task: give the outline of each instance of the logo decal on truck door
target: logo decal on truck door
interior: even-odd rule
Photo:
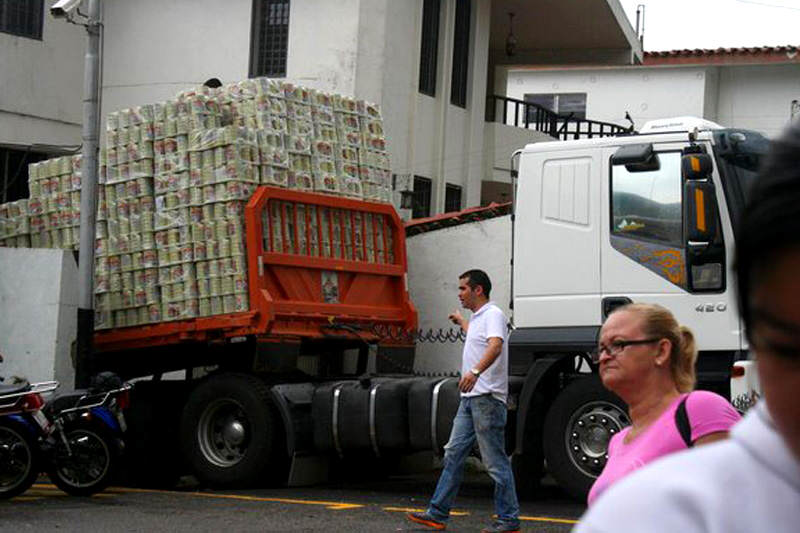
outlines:
[[[674,284],[687,290],[686,262],[683,250],[662,245],[612,235],[610,239],[612,247],[621,253]]]

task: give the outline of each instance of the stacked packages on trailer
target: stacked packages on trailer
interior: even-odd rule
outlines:
[[[97,330],[245,311],[249,308],[246,251],[244,247],[244,206],[259,184],[385,202],[391,202],[391,175],[380,111],[376,105],[348,97],[316,91],[275,80],[258,78],[213,89],[205,87],[180,93],[172,100],[112,112],[107,116],[104,147],[100,155],[95,276]],[[0,205],[0,245],[11,246],[77,249],[80,211],[81,156],[64,156],[29,165],[30,199]]]

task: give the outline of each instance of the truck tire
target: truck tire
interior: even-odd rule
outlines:
[[[376,401],[376,437],[379,449],[383,452],[392,453],[406,452],[410,449],[408,398],[409,390],[415,379],[398,379],[382,383],[377,392]]]
[[[444,446],[448,443],[453,426],[453,422],[459,408],[461,396],[458,387],[459,378],[451,378],[441,387],[440,392],[437,413],[436,428],[437,426],[437,441],[439,449],[433,451],[440,455],[444,455]]]
[[[284,472],[288,462],[280,447],[280,425],[266,385],[260,380],[250,375],[230,373],[211,377],[192,392],[186,404],[181,423],[182,448],[195,474],[201,482],[213,487],[235,487],[252,485],[265,479],[275,479],[271,474]]]
[[[352,382],[342,386],[339,401],[339,413],[338,428],[339,442],[345,455],[357,454],[360,456],[364,454],[372,455],[369,422],[369,404],[370,388],[365,388],[358,382]]]
[[[424,378],[416,379],[410,387],[408,394],[408,401],[409,425],[408,427],[410,446],[412,450],[417,451],[430,450],[432,446],[431,431],[431,410],[432,392],[436,384],[440,382],[444,378]]]
[[[576,379],[560,392],[547,413],[544,426],[543,445],[547,468],[564,491],[576,500],[585,502],[589,490],[606,463],[608,442],[611,437],[630,423],[625,404],[615,395],[604,388],[597,374],[588,377]]]
[[[460,402],[460,394],[458,390],[458,378],[437,378],[417,380],[411,386],[408,393],[409,432],[409,441],[411,449],[417,451],[433,449],[432,429],[434,425],[437,448],[433,452],[439,455],[443,455],[443,448],[449,439],[453,421]],[[436,421],[431,421],[432,413],[433,393],[438,383],[441,383],[438,392]]]
[[[314,389],[312,400],[313,440],[314,447],[317,451],[324,452],[332,452],[335,448],[333,438],[332,418],[333,400],[333,389],[341,383],[325,383]]]

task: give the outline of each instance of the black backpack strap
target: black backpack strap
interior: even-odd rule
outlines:
[[[689,396],[688,394],[679,404],[675,412],[675,422],[680,435],[688,448],[694,447],[691,438],[691,427],[686,407],[686,402]]]

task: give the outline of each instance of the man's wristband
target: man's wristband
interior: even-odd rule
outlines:
[[[476,377],[479,377],[481,373],[477,368],[473,368],[469,371]]]

